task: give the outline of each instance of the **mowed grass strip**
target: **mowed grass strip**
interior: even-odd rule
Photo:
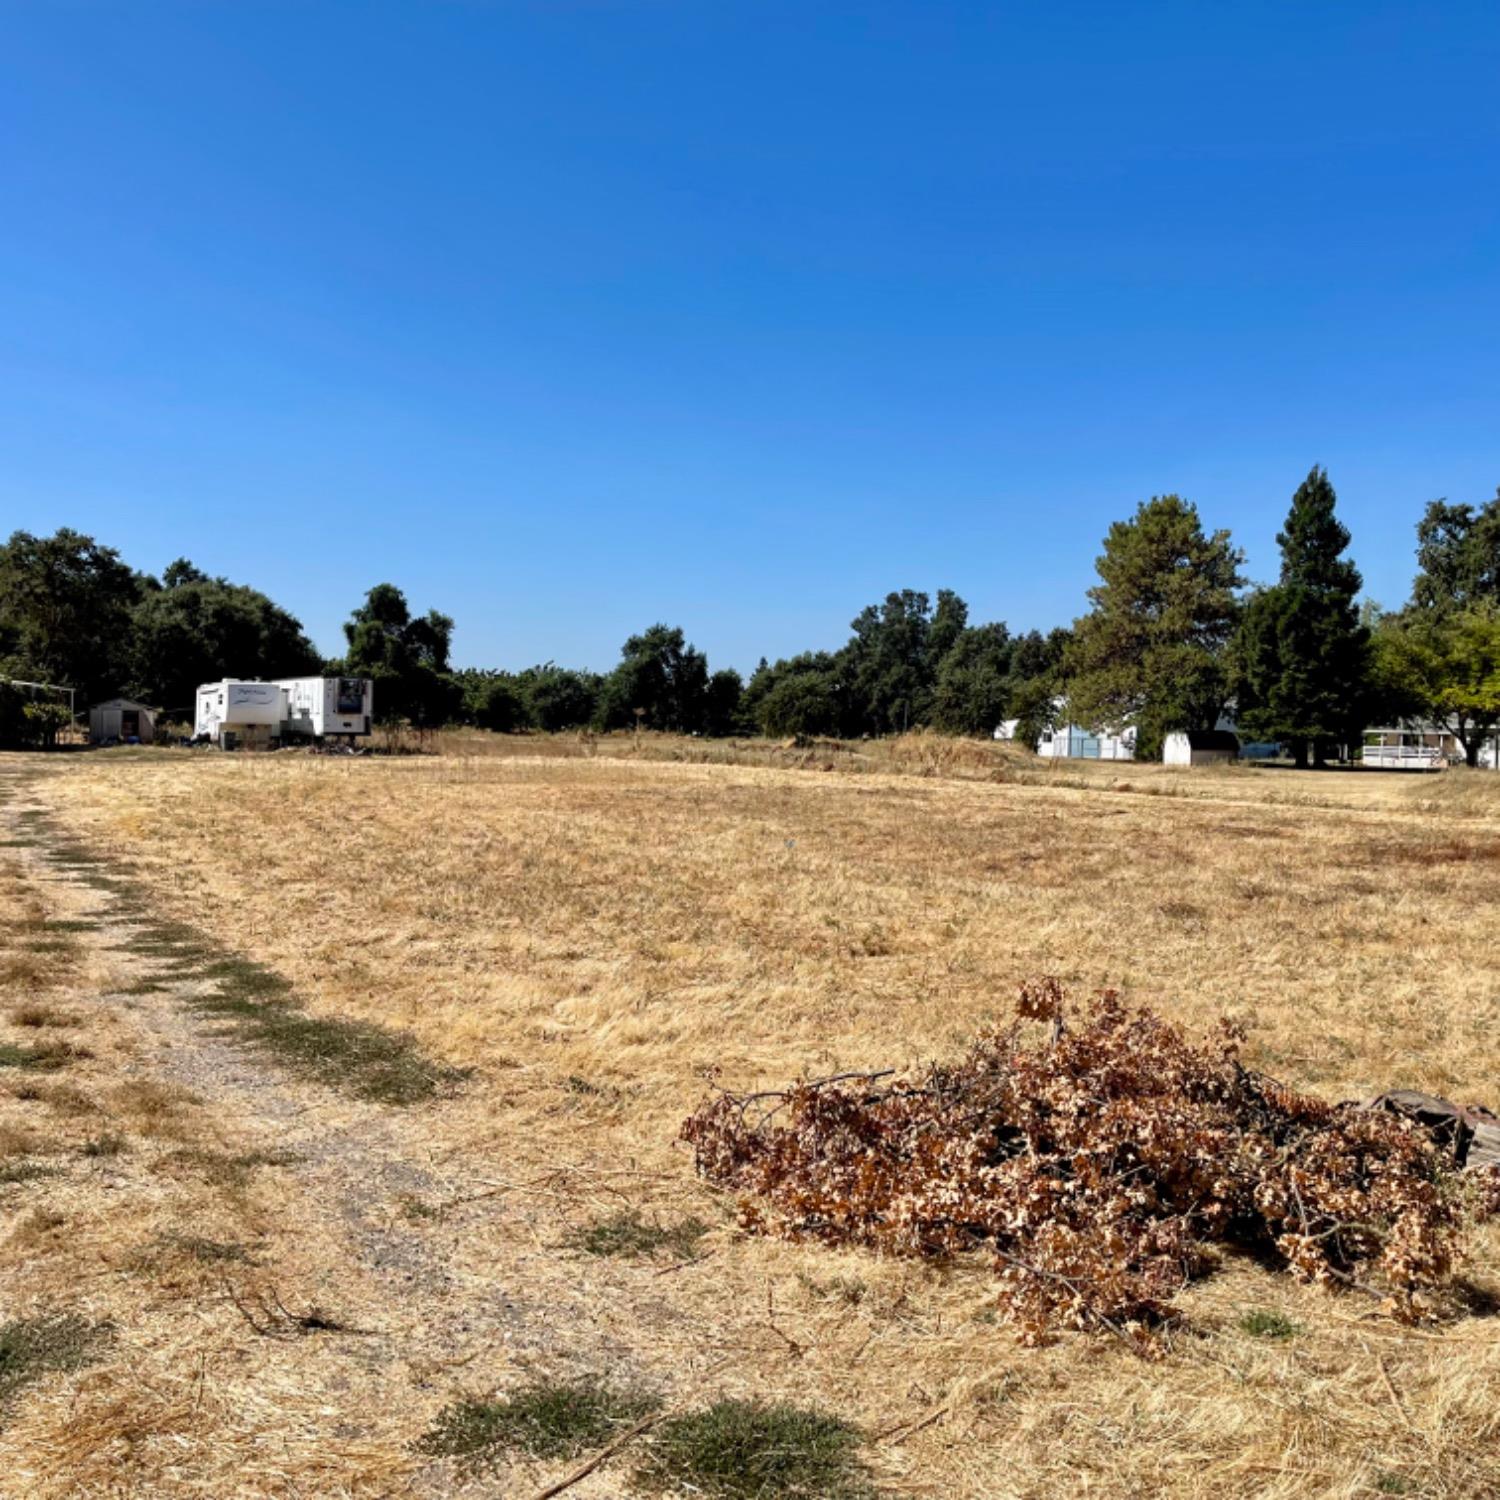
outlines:
[[[194,1008],[225,1020],[237,1037],[265,1052],[290,1071],[371,1102],[405,1106],[423,1101],[463,1076],[462,1071],[437,1065],[422,1055],[413,1038],[369,1021],[310,1016],[302,1009],[285,977],[258,961],[225,952],[189,923],[136,915],[139,898],[119,877],[130,868],[117,859],[106,861],[77,840],[55,834],[43,813],[21,814],[43,836],[49,861],[81,882],[124,901],[136,928],[117,945],[125,952],[168,964],[168,969],[133,983],[130,994],[164,992],[171,980],[209,979],[215,989],[192,1000]],[[0,1067],[47,1069],[63,1066],[74,1053],[63,1044],[29,1047],[0,1043]],[[44,924],[63,943],[98,923],[80,919]]]
[[[225,1021],[237,1037],[265,1052],[289,1070],[367,1101],[408,1106],[430,1098],[462,1076],[461,1071],[437,1065],[422,1054],[411,1037],[370,1022],[310,1015],[300,1008],[289,983],[273,970],[253,960],[231,956],[210,962],[198,975],[214,980],[215,989],[188,1002],[197,1010]]]

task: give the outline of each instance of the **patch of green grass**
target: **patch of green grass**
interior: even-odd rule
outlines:
[[[79,1148],[82,1155],[89,1158],[98,1159],[114,1157],[123,1153],[127,1149],[125,1139],[122,1135],[112,1132],[105,1132],[84,1142]]]
[[[1269,1309],[1252,1309],[1243,1315],[1238,1325],[1242,1331],[1254,1337],[1276,1340],[1290,1339],[1300,1332],[1299,1326],[1284,1314]]]
[[[257,961],[240,957],[232,956],[215,959],[200,970],[200,977],[215,981],[225,999],[261,1002],[284,1000],[292,994],[292,986],[284,977]]]
[[[458,1071],[438,1066],[422,1056],[411,1038],[368,1022],[311,1016],[284,998],[287,982],[258,965],[247,965],[221,976],[219,992],[191,1001],[195,1008],[230,1022],[242,1039],[268,1053],[292,1071],[373,1102],[407,1105],[432,1097],[442,1085],[462,1076]]]
[[[167,1242],[173,1247],[195,1261],[205,1264],[250,1263],[250,1256],[245,1246],[235,1241],[219,1241],[207,1237],[191,1235],[173,1235]]]
[[[76,1049],[64,1043],[48,1043],[31,1046],[0,1042],[0,1067],[42,1071],[53,1071],[61,1068],[79,1054]]]
[[[808,1291],[823,1299],[841,1302],[853,1307],[863,1303],[870,1289],[861,1278],[850,1276],[832,1276],[823,1282],[805,1272],[798,1272],[797,1279]]]
[[[164,943],[203,944],[205,940],[202,933],[190,924],[167,919],[151,918],[140,923],[142,934]]]
[[[184,1148],[172,1152],[161,1159],[163,1165],[181,1165],[197,1171],[207,1182],[224,1187],[240,1187],[249,1182],[252,1172],[259,1168],[289,1166],[301,1159],[294,1153],[287,1151],[253,1151],[234,1155],[200,1148]]]
[[[467,1466],[477,1467],[500,1458],[505,1452],[520,1451],[538,1458],[561,1460],[606,1443],[623,1429],[643,1419],[659,1405],[658,1399],[644,1392],[622,1391],[592,1376],[568,1381],[536,1380],[498,1401],[463,1399],[444,1408],[431,1430],[417,1443],[418,1450],[436,1456],[460,1458]]]
[[[685,1260],[696,1254],[699,1242],[710,1226],[694,1217],[669,1225],[646,1221],[636,1210],[627,1210],[575,1231],[565,1241],[566,1247],[599,1257],[641,1258],[665,1249],[674,1259]]]
[[[108,1327],[92,1324],[72,1314],[50,1314],[31,1318],[15,1319],[0,1325],[0,1407],[6,1405],[26,1386],[50,1372],[75,1370],[91,1362],[108,1338]]]
[[[46,918],[40,924],[44,931],[55,933],[80,933],[93,931],[97,924],[93,921],[86,919],[68,919]]]
[[[167,921],[148,920],[143,922],[117,945],[118,949],[143,957],[184,960],[193,963],[206,963],[215,959],[217,952],[199,932],[185,924]]]
[[[9,1013],[9,1021],[17,1027],[36,1029],[43,1028],[70,1027],[78,1024],[78,1017],[71,1013],[57,1010],[46,1005],[33,1002],[18,1006]]]
[[[704,1410],[669,1419],[655,1432],[649,1457],[636,1476],[644,1488],[737,1500],[860,1500],[874,1493],[858,1451],[864,1439],[855,1426],[822,1412],[786,1404],[723,1399]]]
[[[619,1091],[615,1086],[607,1084],[597,1084],[580,1075],[570,1074],[564,1080],[562,1086],[569,1093],[584,1097],[596,1097],[605,1098],[618,1096]]]
[[[59,1168],[48,1164],[26,1160],[21,1160],[0,1164],[0,1185],[16,1184],[41,1178],[58,1175]]]
[[[1397,1471],[1379,1470],[1374,1474],[1373,1487],[1376,1493],[1384,1495],[1410,1495],[1418,1493],[1418,1487],[1415,1481]]]

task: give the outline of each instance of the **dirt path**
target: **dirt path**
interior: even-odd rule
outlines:
[[[543,1357],[557,1342],[555,1315],[522,1304],[457,1252],[458,1238],[434,1230],[454,1204],[472,1221],[515,1211],[433,1159],[427,1115],[446,1106],[442,1096],[406,1108],[359,1099],[296,1076],[209,1005],[226,981],[204,974],[194,936],[156,918],[122,872],[69,845],[26,783],[11,777],[0,790],[0,819],[13,899],[28,901],[33,925],[67,947],[65,970],[83,982],[32,981],[27,993],[47,992],[66,1030],[67,1066],[12,1088],[7,1104],[30,1142],[40,1115],[51,1154],[0,1203],[6,1240],[7,1317],[34,1306],[54,1310],[86,1286],[92,1324],[108,1330],[107,1353],[67,1381],[43,1381],[0,1422],[0,1494],[511,1494],[413,1455],[412,1412],[437,1409],[466,1369]],[[68,1133],[96,1129],[103,1114],[111,1130],[60,1153]],[[197,1365],[183,1366],[189,1334]]]

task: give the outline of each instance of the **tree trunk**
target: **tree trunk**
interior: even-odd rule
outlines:
[[[1296,769],[1308,769],[1308,748],[1306,740],[1299,738],[1294,743],[1294,764]]]

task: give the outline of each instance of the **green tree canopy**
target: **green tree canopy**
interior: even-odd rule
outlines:
[[[707,709],[708,671],[706,656],[686,642],[683,629],[659,623],[625,641],[620,664],[604,682],[597,713],[604,728],[632,727],[638,722],[651,729],[689,733],[703,732]]]
[[[704,732],[709,736],[721,738],[745,734],[745,723],[741,708],[744,692],[744,682],[739,672],[730,667],[713,672],[709,679],[706,690]]]
[[[989,737],[1006,717],[1012,691],[1013,642],[1003,622],[962,629],[939,660],[932,700],[931,723],[938,729],[948,733]]]
[[[873,734],[898,733],[930,722],[939,663],[967,627],[968,607],[955,592],[940,589],[936,610],[926,592],[905,589],[889,593],[883,603],[866,607],[851,623],[853,635],[841,654],[849,702],[859,718],[859,728]]]
[[[550,662],[520,672],[518,679],[536,727],[548,733],[587,727],[595,721],[603,681],[597,674],[558,667]]]
[[[17,530],[0,549],[0,673],[76,687],[80,704],[120,692],[127,680],[131,613],[141,593],[143,580],[113,550],[76,531],[61,529],[48,538]]]
[[[149,580],[131,614],[128,658],[130,692],[167,710],[191,712],[197,685],[226,677],[272,678],[316,674],[322,670],[322,659],[305,634],[299,621],[255,589],[209,577],[181,558],[165,569],[161,587]]]
[[[1463,748],[1468,765],[1476,766],[1481,748],[1500,724],[1500,605],[1480,602],[1455,611],[1413,609],[1380,619],[1373,635],[1373,675],[1376,691],[1395,717],[1410,717],[1439,724],[1453,734]]]
[[[1500,605],[1500,487],[1495,498],[1478,507],[1439,500],[1430,503],[1417,527],[1419,571],[1413,583],[1412,604],[1420,609],[1454,610],[1488,602]]]
[[[348,648],[343,663],[336,664],[338,671],[373,679],[376,714],[383,723],[406,721],[419,728],[441,725],[458,714],[464,694],[450,674],[449,657],[454,621],[435,610],[414,618],[402,590],[386,582],[371,589],[344,627]]]
[[[1134,722],[1140,754],[1152,756],[1172,730],[1213,727],[1230,694],[1224,653],[1238,620],[1243,553],[1232,545],[1227,530],[1205,535],[1195,506],[1173,493],[1140,504],[1134,517],[1111,525],[1096,567],[1101,581],[1088,591],[1093,610],[1075,623],[1065,666],[1069,714],[1080,723],[1117,730]]]
[[[465,668],[452,674],[463,695],[463,713],[465,721],[498,733],[512,733],[532,727],[533,718],[523,683],[516,674],[500,670]]]
[[[1293,743],[1299,765],[1305,763],[1309,746],[1317,758],[1325,742],[1359,738],[1369,700],[1369,631],[1360,621],[1356,598],[1362,582],[1354,563],[1343,556],[1351,536],[1335,514],[1336,496],[1325,470],[1315,466],[1294,496],[1285,527],[1277,539],[1283,553],[1280,582],[1257,593],[1248,604],[1236,652],[1238,723],[1252,735]]]
[[[1015,639],[1012,646],[1010,674],[1007,686],[1007,717],[1016,721],[1015,739],[1035,749],[1043,731],[1059,727],[1058,703],[1065,693],[1063,672],[1072,644],[1072,632],[1065,627],[1057,627],[1045,636],[1034,629]]]
[[[850,714],[844,664],[839,656],[828,652],[809,652],[768,665],[763,659],[744,691],[743,711],[761,733],[770,737],[796,736],[801,737],[838,736],[850,733]]]

